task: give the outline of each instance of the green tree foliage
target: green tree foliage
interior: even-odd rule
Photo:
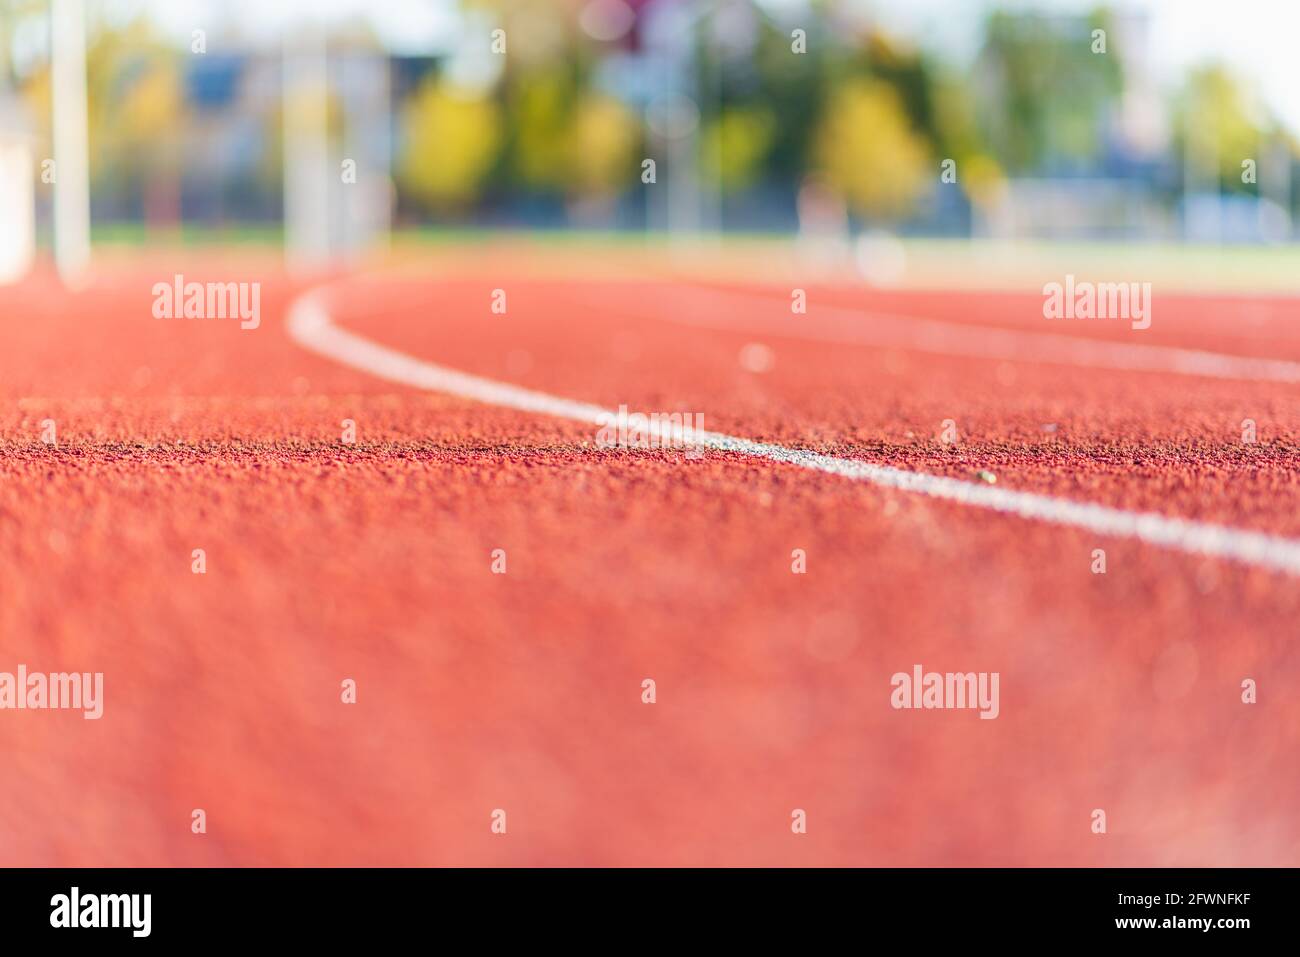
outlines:
[[[870,217],[896,221],[908,214],[936,177],[926,137],[912,127],[896,88],[884,81],[857,79],[843,85],[833,94],[813,142],[814,165],[828,186],[840,193],[855,212]]]
[[[766,111],[774,120],[771,141],[766,150],[762,174],[770,180],[797,183],[806,172],[809,160],[808,150],[833,77],[826,46],[811,23],[810,53],[792,55],[790,35],[771,21],[762,21],[753,56],[723,75],[722,98],[727,108]]]
[[[771,111],[761,106],[746,107],[722,110],[705,128],[702,140],[702,161],[708,174],[719,182],[724,191],[742,190],[754,184],[760,179],[776,133],[776,119]]]
[[[570,153],[566,139],[578,90],[576,79],[566,67],[530,70],[526,75],[513,77],[507,103],[512,136],[509,152],[509,169],[518,182],[530,189],[557,192],[564,190],[568,184]]]
[[[1231,191],[1255,192],[1255,186],[1246,186],[1241,179],[1241,162],[1247,158],[1260,159],[1265,143],[1279,133],[1249,92],[1229,70],[1220,64],[1210,64],[1191,71],[1178,99],[1175,126],[1176,147],[1188,160],[1200,162],[1218,177],[1220,186]]]
[[[1106,106],[1115,101],[1123,86],[1122,58],[1115,46],[1119,39],[1110,15],[1101,9],[1086,18],[1062,17],[1032,12],[995,11],[986,19],[984,44],[974,72],[978,88],[980,125],[987,131],[995,155],[1001,165],[1017,174],[1041,169],[1049,159],[1071,159],[1085,163],[1097,157]],[[1106,30],[1107,52],[1095,53],[1092,48],[1093,29]]]
[[[572,192],[585,197],[607,197],[615,195],[629,184],[636,171],[636,151],[641,139],[640,120],[623,104],[612,97],[587,93],[575,104],[565,139],[570,176],[568,186]]]
[[[429,76],[402,109],[403,144],[396,166],[396,178],[399,188],[429,209],[459,211],[468,207],[478,198],[482,186],[497,157],[502,137],[500,110],[496,103],[484,95],[452,89],[436,76]]]
[[[943,75],[935,77],[930,94],[933,103],[935,150],[939,158],[955,160],[958,185],[971,201],[980,204],[992,203],[999,197],[1005,178],[1002,168],[992,153],[976,122],[976,107],[975,98],[969,86],[957,77]]]

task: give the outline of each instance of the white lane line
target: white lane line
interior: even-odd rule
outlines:
[[[842,477],[1025,518],[1088,530],[1103,535],[1136,539],[1146,543],[1190,553],[1228,559],[1300,576],[1300,541],[1249,531],[995,487],[801,450],[687,427],[676,436],[700,446],[798,466]],[[326,304],[327,286],[298,297],[289,307],[286,322],[290,338],[310,351],[393,382],[470,399],[492,405],[600,425],[616,414],[602,406],[571,400],[468,374],[401,353],[334,325]]]
[[[1165,373],[1236,380],[1300,383],[1300,362],[1237,355],[1153,344],[1125,343],[1045,332],[945,321],[849,307],[810,305],[808,315],[789,315],[789,301],[761,294],[687,285],[688,299],[677,308],[663,308],[664,299],[655,300],[661,308],[650,311],[654,303],[630,297],[626,308],[639,308],[642,314],[677,324],[752,334],[758,333],[814,341],[901,349],[932,354],[1035,363],[1043,362],[1082,367]],[[754,307],[735,319],[737,303],[749,303]]]

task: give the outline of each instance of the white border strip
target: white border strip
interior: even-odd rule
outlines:
[[[687,427],[673,432],[673,438],[704,447],[802,467],[855,480],[1012,515],[1139,541],[1188,553],[1223,558],[1300,576],[1300,541],[1226,527],[1001,488],[806,451]],[[289,337],[308,350],[383,379],[426,390],[446,393],[501,407],[579,421],[598,427],[616,414],[597,405],[567,399],[464,373],[398,352],[334,325],[325,304],[326,286],[303,295],[290,305],[286,320]]]

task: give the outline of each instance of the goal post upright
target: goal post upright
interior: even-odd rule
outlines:
[[[286,263],[291,270],[306,272],[329,263],[332,250],[330,169],[329,164],[329,80],[326,41],[323,30],[314,26],[301,31],[286,31],[283,41],[283,87],[282,91],[283,133],[284,250]]]
[[[84,277],[91,259],[85,13],[85,0],[51,0],[52,93],[54,258],[59,275],[66,283],[76,284]]]

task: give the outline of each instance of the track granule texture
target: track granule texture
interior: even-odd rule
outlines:
[[[310,353],[285,333],[285,310],[309,285],[239,260],[124,263],[75,295],[44,273],[0,296],[0,669],[104,672],[104,713],[0,710],[0,856],[12,865],[1294,865],[1300,862],[1300,659],[1295,650],[1300,582],[1286,574],[969,507],[731,453],[598,448],[592,427],[404,387]],[[1036,295],[810,288],[808,315],[791,316],[787,287],[529,273],[497,258],[491,276],[411,270],[341,282],[330,295],[338,325],[414,357],[567,398],[644,412],[700,412],[709,430],[1008,488],[1300,538],[1300,385],[944,354],[944,343],[870,345],[821,307],[877,312],[1015,331],[1300,361],[1299,305],[1291,300],[1158,298],[1152,330],[1045,323]],[[262,324],[152,318],[150,286],[182,268],[189,279],[260,279]],[[924,669],[1000,673],[1000,715],[891,708],[891,675]],[[508,291],[506,315],[491,312],[493,288]],[[807,834],[791,833],[792,810],[807,811]],[[508,833],[492,834],[493,810],[507,811]],[[1246,678],[1258,682],[1258,704],[1241,702]],[[208,831],[191,833],[191,812],[202,808]],[[1106,811],[1107,834],[1090,829],[1094,809]],[[356,681],[356,704],[341,702],[343,680]],[[1242,442],[1244,419],[1257,423],[1258,442]],[[193,550],[204,549],[206,573],[192,573]],[[714,294],[739,296],[720,314]]]

